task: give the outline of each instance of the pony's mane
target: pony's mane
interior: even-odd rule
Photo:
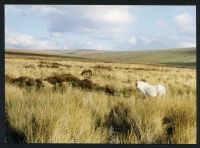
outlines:
[[[144,79],[139,80],[145,82],[147,81]]]

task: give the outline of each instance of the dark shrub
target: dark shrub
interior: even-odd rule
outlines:
[[[20,76],[22,77],[17,78],[12,81],[13,83],[18,85],[22,87],[25,86],[35,86],[36,84],[35,80],[32,78],[24,76]]]
[[[59,66],[57,65],[51,65],[53,66],[48,66],[46,67],[53,68],[59,68]]]
[[[36,79],[35,82],[36,80],[36,84],[37,88],[45,87],[44,86],[43,82],[42,84],[42,79]]]
[[[83,79],[85,80],[81,80],[79,83],[79,86],[82,88],[89,89],[93,89],[94,85],[93,82],[87,79]]]
[[[26,65],[28,66],[23,66],[26,68],[34,68],[34,65]]]
[[[45,65],[41,64],[39,64],[38,67],[42,68],[43,67],[47,67]]]
[[[98,91],[102,91],[110,95],[114,95],[115,94],[115,90],[109,86],[108,85],[104,86],[100,86],[94,83],[90,80],[87,79],[81,80],[73,75],[69,74],[65,74],[61,75],[51,76],[45,79],[45,80],[54,85],[59,84],[63,82],[67,82],[71,84],[74,87],[80,87],[78,88],[93,90]],[[60,84],[59,86],[61,86]]]
[[[10,83],[12,82],[14,78],[10,77],[12,76],[6,75],[5,76],[5,82]]]
[[[62,66],[68,67],[71,67],[71,65],[66,64]]]
[[[45,80],[52,84],[54,84],[64,82],[76,82],[80,81],[78,78],[70,74],[65,74],[61,75],[51,76],[46,79]]]
[[[58,63],[52,63],[52,66],[62,66],[62,64]]]

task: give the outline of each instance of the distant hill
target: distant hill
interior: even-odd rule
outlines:
[[[73,56],[88,58],[91,59],[106,60],[104,61],[117,62],[136,63],[142,63],[161,64],[165,64],[185,66],[195,66],[196,64],[196,48],[181,48],[177,49],[169,49],[163,50],[135,51],[127,51],[111,52],[97,53],[83,54],[79,53]]]
[[[67,49],[65,50],[46,50],[44,51],[53,52],[58,54],[62,53],[63,54],[85,54],[100,53],[104,53],[109,51],[103,50],[99,50],[85,49]]]
[[[119,62],[132,63],[153,64],[166,64],[184,66],[196,66],[196,48],[180,48],[178,49],[155,50],[137,51],[109,51],[101,50],[81,49],[59,50],[19,50],[9,49],[5,51],[8,52],[12,52],[31,53],[38,54],[55,55],[59,56],[60,55],[68,57],[84,58],[85,59],[98,60],[108,62]]]
[[[84,54],[99,53],[104,53],[109,51],[104,50],[100,50],[84,49],[58,49],[54,50],[56,49],[49,50],[41,49],[42,50],[36,49],[38,50],[28,49],[29,50],[23,49],[6,49],[7,52],[17,52],[34,53],[43,54],[41,53],[48,54],[63,54],[61,55],[66,54]]]

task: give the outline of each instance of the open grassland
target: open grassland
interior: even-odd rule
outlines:
[[[75,56],[80,57],[93,59],[104,60],[113,62],[117,62],[136,63],[140,63],[142,64],[147,63],[162,64],[166,64],[184,66],[195,66],[196,64],[196,49],[194,48],[185,48],[181,49],[175,49],[159,50],[139,51],[131,51],[111,52],[100,53],[82,54],[75,54]]]
[[[192,68],[182,68],[159,65],[132,64],[118,63],[110,63],[82,61],[65,58],[36,56],[16,55],[5,54],[5,101],[6,123],[7,128],[6,137],[6,142],[9,143],[19,142],[23,143],[122,143],[145,144],[170,144],[168,143],[183,144],[196,143],[196,69]],[[148,83],[153,84],[160,83],[166,87],[166,95],[158,99],[144,99],[134,86],[137,79],[145,79]],[[81,72],[89,68],[93,73],[91,77],[82,75]]]
[[[109,62],[128,63],[132,63],[149,64],[147,63],[156,64],[163,64],[172,66],[193,67],[193,69],[196,65],[196,48],[180,48],[176,49],[155,50],[137,51],[116,51],[110,52],[112,51],[94,50],[59,50],[49,50],[37,51],[29,50],[31,51],[23,50],[12,50],[10,49],[5,52],[7,52],[15,54],[23,54],[33,56],[33,55],[48,56],[55,57],[55,55],[62,57],[72,58],[74,60],[78,59],[79,60],[86,61],[89,59],[95,61]]]

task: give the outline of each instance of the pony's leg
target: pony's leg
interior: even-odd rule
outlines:
[[[147,97],[146,93],[144,93],[144,98],[147,99],[148,99],[148,95]]]
[[[166,93],[166,90],[164,89],[163,95],[167,94]]]
[[[159,93],[158,97],[160,98],[164,96],[165,95],[165,91],[161,91],[163,92]]]

